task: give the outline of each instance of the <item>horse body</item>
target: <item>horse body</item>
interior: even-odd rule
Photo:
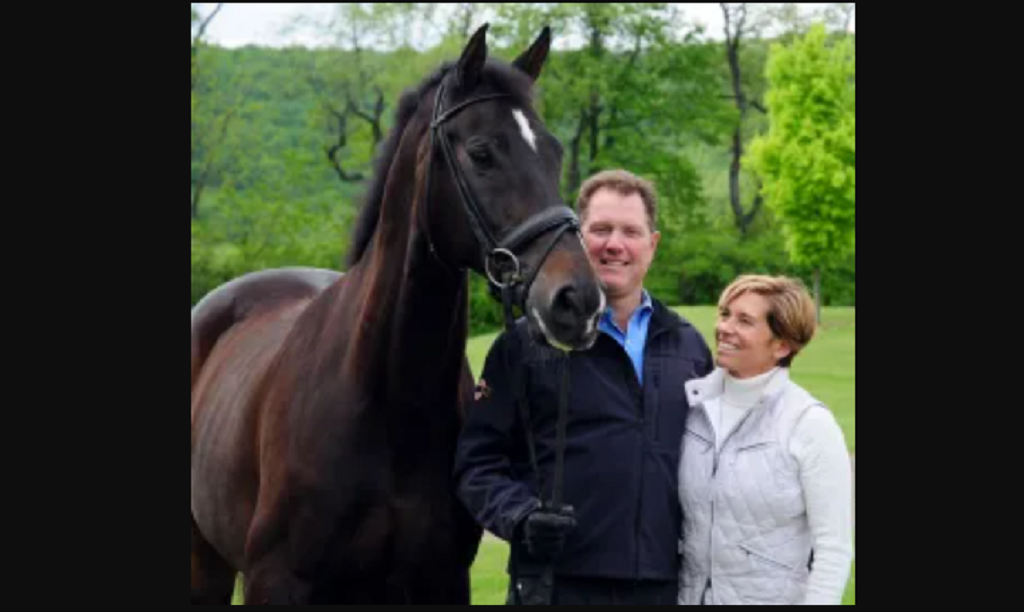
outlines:
[[[472,174],[445,181],[442,167],[431,165],[431,148],[424,145],[434,109],[409,96],[405,96],[374,189],[361,216],[350,267],[345,274],[307,269],[268,271],[230,282],[195,307],[192,323],[192,603],[230,603],[236,572],[244,573],[246,604],[377,603],[470,603],[469,573],[482,532],[456,498],[451,473],[462,415],[471,398],[473,383],[465,351],[468,334],[468,268],[483,269],[468,222],[441,205],[474,192],[488,203],[515,195],[514,206],[487,211],[502,233],[519,223],[517,244],[526,244],[523,267],[533,266],[537,282],[527,291],[534,315],[549,317],[549,328],[564,328],[563,344],[591,342],[600,293],[582,246],[560,231],[542,255],[531,239],[559,226],[551,213],[530,225],[539,210],[554,211],[537,189],[557,190],[557,167],[549,168],[553,144],[515,143],[515,153],[534,157],[508,167],[535,174],[516,181],[514,190]],[[446,82],[462,88],[463,105],[498,97],[469,98],[483,78],[484,27],[476,34]],[[452,133],[495,128],[495,112],[502,111],[504,136],[521,132],[510,108],[484,110],[485,101],[453,122]],[[550,42],[545,33],[521,59],[535,79]],[[446,158],[453,173],[463,174],[450,164],[467,163],[462,145]],[[425,82],[420,93],[444,90],[440,78]]]
[[[284,591],[289,601],[468,601],[468,573],[481,533],[451,494],[451,469],[462,407],[471,393],[472,381],[464,351],[467,338],[466,278],[452,278],[427,257],[409,258],[401,241],[392,248],[378,239],[367,258],[315,297],[291,276],[282,275],[257,287],[268,297],[263,304],[257,291],[249,290],[245,317],[232,323],[219,338],[193,388],[193,521],[226,566],[247,571],[247,602],[260,603]],[[208,307],[205,319],[218,319],[218,310]],[[388,223],[401,223],[401,218],[388,216]]]

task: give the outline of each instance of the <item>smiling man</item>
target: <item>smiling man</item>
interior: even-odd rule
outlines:
[[[678,492],[678,465],[688,409],[684,384],[714,370],[712,354],[697,329],[646,292],[643,284],[661,236],[656,229],[657,197],[652,183],[622,169],[598,173],[583,184],[577,204],[585,247],[600,277],[607,300],[596,341],[589,350],[563,354],[528,334],[523,320],[517,326],[513,347],[522,347],[519,359],[504,361],[509,335],[502,333],[491,348],[460,440],[455,471],[461,501],[485,528],[512,544],[509,603],[675,605],[678,596],[682,515]],[[563,505],[541,505],[552,497],[557,448],[564,448]],[[563,445],[557,430],[564,369],[569,367],[568,406]],[[523,381],[529,411],[526,424],[517,409],[515,381]],[[553,567],[553,585],[542,579],[547,569]],[[536,456],[538,475],[534,473],[531,456]],[[537,448],[530,453],[529,434]]]
[[[652,261],[661,235],[655,228],[656,208],[656,196],[653,186],[648,182],[627,172],[619,170],[606,172],[593,176],[582,187],[578,202],[578,206],[583,224],[583,235],[589,255],[598,272],[608,298],[609,314],[614,313],[614,317],[606,316],[601,323],[612,335],[629,337],[629,331],[638,332],[644,329],[653,307],[649,294],[643,289],[643,283]],[[635,330],[626,329],[635,313]],[[609,328],[613,322],[619,329]]]

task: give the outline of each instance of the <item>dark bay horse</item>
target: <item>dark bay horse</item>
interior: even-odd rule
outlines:
[[[246,604],[388,602],[469,604],[469,572],[482,532],[454,496],[452,465],[464,407],[472,398],[473,383],[465,353],[468,331],[468,275],[471,270],[498,286],[517,287],[515,301],[526,314],[534,335],[571,350],[591,346],[604,298],[579,236],[575,214],[558,199],[562,149],[532,108],[531,91],[549,52],[550,32],[546,29],[511,65],[487,58],[486,25],[472,37],[456,63],[446,65],[400,99],[394,127],[384,145],[355,231],[347,272],[284,268],[241,277],[215,290],[192,311],[191,503],[192,557],[192,603],[230,603],[236,572],[244,574]]]

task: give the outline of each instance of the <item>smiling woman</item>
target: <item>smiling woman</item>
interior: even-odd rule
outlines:
[[[687,422],[680,465],[679,493],[683,506],[684,554],[680,604],[840,604],[849,577],[853,554],[852,471],[843,433],[827,406],[788,378],[791,363],[814,336],[816,322],[814,304],[801,282],[790,278],[748,275],[738,278],[722,294],[716,328],[717,368],[708,377],[685,384],[692,409]]]
[[[789,366],[798,352],[809,343],[815,332],[815,306],[809,295],[794,281],[748,276],[737,280],[724,292],[720,302],[720,315],[716,330],[718,345],[718,363],[735,378],[744,379],[767,372],[775,366]]]

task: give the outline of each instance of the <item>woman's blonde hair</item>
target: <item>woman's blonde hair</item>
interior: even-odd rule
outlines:
[[[742,275],[730,284],[722,293],[718,305],[721,309],[746,292],[751,292],[760,295],[766,299],[769,305],[767,316],[767,323],[774,336],[787,342],[792,352],[778,362],[781,367],[789,367],[795,357],[812,339],[816,331],[817,318],[814,302],[802,281],[784,276]]]

